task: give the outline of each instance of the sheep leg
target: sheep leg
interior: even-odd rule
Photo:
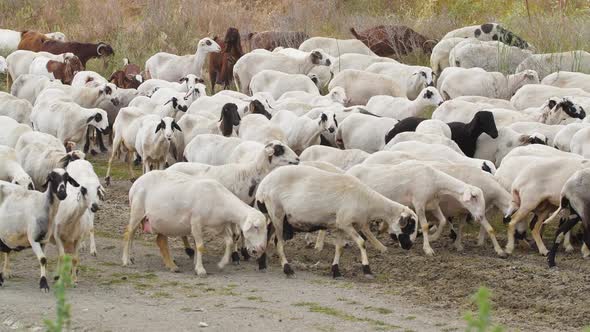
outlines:
[[[196,248],[195,265],[195,270],[196,274],[200,277],[206,277],[207,273],[203,266],[202,259],[203,254],[205,250],[204,245],[204,241],[202,235],[202,231],[200,223],[198,220],[192,221],[191,231],[196,244]]]
[[[11,272],[10,267],[9,254],[10,253],[6,252],[4,254],[3,252],[4,260],[4,261],[2,273],[3,277],[7,279],[10,279],[12,275]],[[0,281],[2,281],[2,278],[0,278]]]
[[[574,248],[571,243],[571,231],[567,231],[563,236],[565,252],[571,252],[575,249]]]
[[[569,219],[561,224],[556,232],[553,244],[547,256],[548,265],[550,268],[555,266],[555,260],[556,254],[562,238],[561,235],[569,232],[576,225],[579,220],[577,217],[573,219]]]
[[[56,225],[53,238],[54,238],[55,244],[58,250],[58,255],[56,271],[55,270],[56,276],[55,274],[54,280],[58,280],[59,276],[59,272],[61,267],[62,260],[65,255],[65,248],[60,236],[58,235],[60,234],[59,229],[59,225]]]
[[[97,255],[97,251],[95,239],[94,232],[94,227],[92,227],[89,232],[90,246],[90,253],[91,255],[96,257]]]
[[[321,252],[323,249],[325,241],[326,233],[326,231],[324,230],[319,230],[314,248],[317,250],[315,251]]]
[[[380,242],[371,231],[369,225],[370,224],[364,224],[361,229],[363,234],[364,234],[368,241],[379,251],[383,253],[387,251],[387,247]]]
[[[520,221],[528,216],[529,211],[522,208],[519,208],[510,218],[507,228],[507,244],[505,250],[506,254],[510,254],[514,251],[515,243],[515,232],[516,226]]]
[[[292,277],[294,276],[294,272],[290,266],[286,257],[284,250],[284,242],[282,230],[277,229],[275,233],[276,238],[277,242],[276,243],[277,252],[279,256],[283,270],[287,277]]]
[[[100,132],[97,128],[96,131],[96,140],[99,146],[100,150],[100,151],[104,153],[108,151],[108,150],[105,145],[104,145],[102,132]]]
[[[191,245],[187,236],[183,236],[182,239],[184,245],[185,251],[185,253],[190,257],[188,258],[194,259],[195,252]]]
[[[29,235],[29,240],[31,247],[37,258],[40,264],[40,288],[42,292],[49,292],[49,287],[46,275],[46,270],[47,260],[42,247],[40,243],[34,241],[32,234]]]
[[[547,256],[548,252],[548,251],[543,242],[541,234],[541,229],[543,225],[541,221],[546,219],[549,213],[549,212],[546,208],[545,210],[539,213],[538,218],[539,222],[535,223],[532,233],[533,238],[537,246],[539,253],[544,256]]]
[[[498,256],[503,258],[507,257],[506,253],[503,251],[501,247],[496,238],[494,229],[493,228],[490,224],[485,216],[484,217],[480,222],[481,226],[483,226],[484,227],[492,242],[495,250]]]
[[[354,228],[351,224],[342,228],[342,230],[348,234],[358,246],[361,252],[361,256],[362,268],[364,276],[369,279],[375,278],[371,271],[369,264],[368,258],[365,241]],[[338,225],[338,220],[337,223]]]
[[[160,250],[165,266],[172,272],[179,272],[179,269],[172,259],[170,254],[168,242],[168,237],[161,234],[157,234],[156,241],[157,244]]]
[[[115,157],[116,153],[119,149],[121,142],[120,138],[117,137],[116,136],[112,146],[112,152],[108,162],[107,170],[105,178],[105,182],[108,187],[110,184],[110,175],[112,167],[112,163]]]
[[[71,255],[72,253],[72,258],[71,279],[74,286],[76,286],[78,281],[78,275],[79,255],[79,241],[75,241],[72,246]]]
[[[339,266],[339,262],[343,249],[344,245],[344,241],[342,232],[337,230],[336,234],[336,238],[334,243],[335,247],[335,255],[333,261],[332,268],[331,266],[332,275],[334,279],[342,279],[342,274],[340,273]]]
[[[231,256],[232,252],[232,248],[234,244],[233,237],[233,233],[229,225],[225,230],[224,238],[225,242],[225,250],[224,254],[222,258],[218,264],[219,269],[221,270],[229,263]]]
[[[423,240],[423,250],[427,256],[433,256],[434,252],[429,243],[429,237],[428,233],[429,229],[428,222],[426,218],[425,212],[423,208],[417,208],[416,211],[420,224],[421,230],[422,230]]]
[[[484,226],[482,225],[480,225],[479,234],[478,232],[478,237],[477,246],[482,246],[486,243],[485,242],[486,237],[485,237],[487,232]]]
[[[590,255],[590,251],[589,246],[585,245],[587,244],[585,242],[582,246],[581,251],[582,254],[584,259],[588,258]]]
[[[439,239],[445,226],[447,222],[446,218],[442,212],[439,205],[437,204],[436,208],[433,210],[431,212],[439,222],[439,224],[435,232],[431,236],[430,234],[430,239],[431,241],[435,241]]]
[[[462,230],[466,221],[467,216],[462,217],[464,218],[457,218],[458,221],[456,225],[456,233],[455,231],[456,236],[454,241],[453,244],[455,248],[458,252],[462,252],[464,249],[462,242]]]
[[[134,235],[137,229],[141,223],[144,218],[140,210],[132,206],[130,214],[130,221],[124,234],[124,243],[122,261],[123,266],[128,266],[129,263],[134,263],[134,259],[130,257],[130,254],[132,247]]]
[[[128,170],[131,177],[130,179],[132,182],[135,181],[135,174],[133,170],[132,161],[132,154],[129,152],[127,152],[127,160]]]

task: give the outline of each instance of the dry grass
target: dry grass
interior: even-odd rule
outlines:
[[[473,0],[242,0],[4,0],[0,2],[0,27],[18,30],[62,31],[72,40],[88,42],[103,41],[112,44],[117,54],[107,65],[96,61],[89,62],[89,69],[108,75],[120,65],[122,57],[129,57],[132,62],[143,64],[148,57],[160,50],[180,54],[193,53],[197,40],[204,36],[223,35],[228,26],[235,26],[243,33],[268,30],[300,30],[315,35],[350,38],[349,27],[363,29],[379,24],[404,24],[433,39],[439,39],[448,31],[461,26],[491,21],[500,22],[536,46],[538,52],[550,52],[586,48],[590,39],[590,3],[586,0],[567,0],[567,6],[559,5],[560,1],[529,0],[529,19],[525,1],[501,0],[492,1]],[[428,57],[419,54],[407,56],[406,62],[425,64]]]

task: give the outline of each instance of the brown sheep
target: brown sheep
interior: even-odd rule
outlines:
[[[64,42],[50,39],[43,42],[40,50],[54,54],[61,54],[70,52],[77,56],[85,67],[88,59],[114,55],[114,51],[110,45],[100,42],[97,44],[73,42]]]
[[[381,25],[359,32],[353,28],[349,29],[356,39],[360,40],[372,50],[376,54],[380,56],[392,56],[399,57],[413,52],[417,50],[421,50],[426,54],[432,54],[432,49],[436,42],[429,39],[406,26],[400,25]]]
[[[209,56],[209,72],[211,84],[211,89],[212,93],[215,93],[215,84],[223,85],[223,89],[228,89],[233,77],[233,67],[236,62],[244,53],[242,49],[240,35],[238,29],[231,27],[227,30],[224,41],[220,41],[216,36],[213,40],[221,46],[221,53],[211,53]]]
[[[26,30],[21,32],[21,39],[18,45],[18,50],[27,50],[36,52],[40,51],[42,46],[45,41],[50,40],[50,38],[43,34],[35,31],[28,31]]]
[[[123,68],[114,72],[109,78],[109,82],[114,83],[117,87],[127,89],[131,88],[136,89],[143,82],[143,78],[141,76],[141,71],[139,66],[135,64],[129,63],[129,59],[123,58],[124,64]]]

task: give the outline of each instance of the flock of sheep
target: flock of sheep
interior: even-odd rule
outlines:
[[[60,41],[62,49],[72,49],[63,55],[15,49],[0,66],[10,77],[10,93],[0,93],[0,252],[5,253],[0,285],[10,276],[9,253],[31,247],[41,264],[40,289],[48,290],[44,244],[55,243],[60,257],[67,253],[74,255],[72,274],[75,281],[81,243],[89,236],[91,254],[97,255],[93,232],[93,219],[107,193],[85,155],[95,142],[106,153],[102,137],[110,134],[112,145],[105,184],[109,186],[112,163],[123,157],[134,182],[129,192],[130,218],[124,236],[123,265],[131,264],[134,233],[139,229],[156,235],[166,269],[178,271],[168,248],[168,237],[182,237],[187,255],[195,258],[195,273],[203,276],[204,228],[223,236],[226,249],[218,267],[254,256],[261,270],[266,268],[268,243],[274,243],[283,271],[288,276],[294,273],[284,252],[284,242],[299,232],[319,232],[315,248],[322,250],[327,230],[334,239],[333,278],[342,277],[338,264],[347,237],[360,248],[363,274],[371,279],[366,242],[382,252],[387,249],[373,233],[373,225],[409,250],[420,232],[425,255],[435,254],[429,243],[438,239],[450,221],[456,250],[463,250],[461,229],[469,218],[480,224],[479,246],[488,235],[499,258],[513,253],[516,240],[525,240],[529,223],[536,247],[553,267],[558,246],[563,241],[567,251],[574,250],[569,240],[572,227],[581,219],[584,230],[583,256],[590,256],[590,169],[590,127],[585,112],[590,102],[590,63],[590,54],[579,50],[557,54],[534,54],[534,47],[496,23],[451,30],[432,50],[431,67],[402,64],[390,58],[376,56],[362,41],[315,37],[307,39],[297,48],[255,49],[231,61],[233,79],[239,91],[224,90],[209,96],[202,77],[207,55],[228,52],[231,37],[220,47],[213,38],[200,39],[195,55],[179,56],[162,52],[149,57],[142,73],[128,62],[108,80],[95,72],[79,70],[78,50],[104,56],[107,44],[79,44]],[[507,244],[502,248],[485,214],[499,210],[507,226]],[[540,237],[544,223],[560,222],[550,251]],[[143,175],[135,179],[132,162],[143,164]],[[42,44],[56,35],[35,34]],[[431,118],[420,117],[435,107]]]

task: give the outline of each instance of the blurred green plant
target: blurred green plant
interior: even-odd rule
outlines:
[[[491,318],[492,311],[490,297],[491,291],[487,288],[482,286],[473,297],[473,299],[478,308],[477,314],[470,312],[465,314],[464,318],[468,325],[467,324],[466,332],[502,332],[504,329],[500,326],[496,325],[492,325],[492,316]]]
[[[59,272],[59,278],[54,286],[54,293],[56,298],[57,316],[55,321],[47,319],[44,322],[46,327],[46,331],[51,332],[61,332],[65,328],[69,329],[71,320],[71,305],[66,302],[66,288],[71,287],[72,283],[71,275],[72,263],[72,256],[66,255],[62,258],[62,263]]]

